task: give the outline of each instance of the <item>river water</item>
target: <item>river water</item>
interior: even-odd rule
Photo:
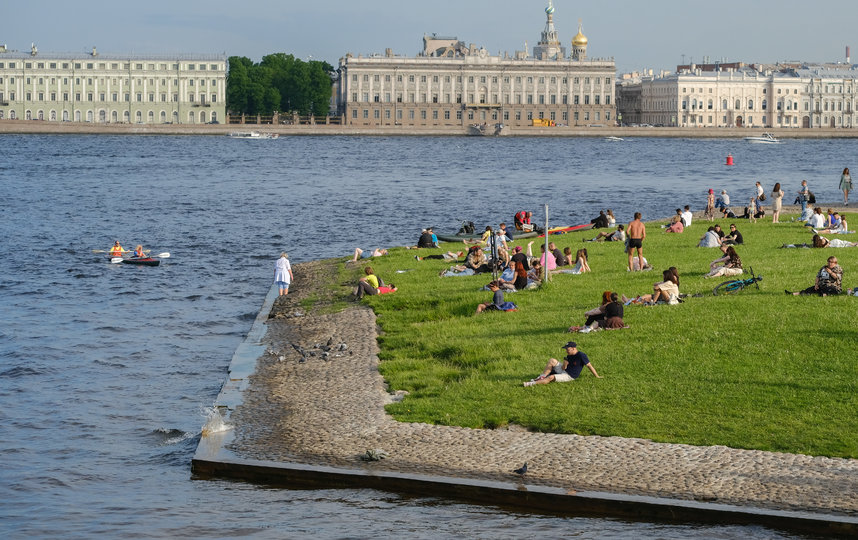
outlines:
[[[285,137],[275,140],[236,140],[223,137],[97,136],[4,136],[0,171],[0,493],[0,536],[5,538],[180,537],[434,537],[729,538],[772,538],[782,534],[765,528],[651,524],[609,519],[543,516],[442,500],[414,498],[367,490],[282,490],[224,481],[191,480],[190,464],[206,414],[224,381],[231,355],[246,334],[271,284],[274,259],[285,249],[293,262],[348,254],[355,248],[414,244],[423,226],[453,231],[464,218],[483,226],[509,220],[518,209],[530,209],[539,215],[547,202],[553,224],[588,222],[602,207],[611,207],[622,222],[639,209],[646,219],[669,215],[682,203],[700,211],[709,187],[746,198],[757,179],[768,189],[779,180],[790,198],[804,177],[822,201],[837,201],[839,173],[856,154],[853,140],[791,141],[779,146],[751,145],[735,140],[632,139],[618,144],[597,139],[325,137]],[[173,255],[156,268],[113,265],[92,249],[107,250],[116,238],[128,249],[137,243]],[[734,157],[735,167],[723,166],[728,153]]]

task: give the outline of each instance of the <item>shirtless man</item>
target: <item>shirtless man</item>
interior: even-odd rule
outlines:
[[[641,215],[640,211],[634,214],[634,220],[630,222],[627,228],[627,233],[629,238],[628,249],[628,271],[634,271],[633,261],[635,248],[637,251],[637,256],[639,260],[639,268],[643,267],[642,243],[646,236],[646,230],[645,225],[640,221]]]

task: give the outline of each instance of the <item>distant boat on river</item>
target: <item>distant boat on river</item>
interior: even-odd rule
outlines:
[[[246,139],[275,139],[279,137],[279,134],[273,133],[264,133],[253,131],[248,132],[233,132],[229,133],[229,138]]]

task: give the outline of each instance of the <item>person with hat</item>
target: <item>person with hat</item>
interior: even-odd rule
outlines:
[[[708,191],[706,207],[704,211],[704,217],[708,218],[710,222],[714,220],[715,199],[714,190],[710,188]]]
[[[562,348],[566,350],[567,355],[563,362],[562,366],[557,359],[551,358],[546,366],[545,370],[535,379],[524,382],[524,386],[527,387],[539,384],[547,384],[553,382],[567,382],[575,380],[579,377],[585,365],[596,378],[602,378],[597,372],[590,362],[586,354],[578,350],[576,342],[569,341]]]

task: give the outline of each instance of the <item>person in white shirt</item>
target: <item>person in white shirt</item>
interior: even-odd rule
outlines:
[[[689,227],[691,225],[693,216],[692,212],[690,210],[690,206],[686,205],[683,212],[681,213],[681,217],[685,223],[685,227]]]

